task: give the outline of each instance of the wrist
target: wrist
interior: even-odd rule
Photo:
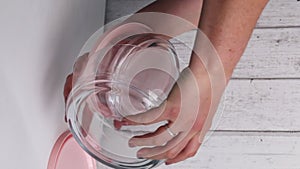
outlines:
[[[230,67],[232,66],[224,65],[224,64],[221,60],[221,58],[217,58],[217,60],[202,58],[199,57],[194,53],[193,52],[189,66],[194,75],[197,79],[201,80],[205,79],[209,81],[210,78],[217,77],[221,80],[225,80],[227,85],[231,77],[233,72],[233,68]],[[205,62],[201,60],[205,60],[207,62]]]

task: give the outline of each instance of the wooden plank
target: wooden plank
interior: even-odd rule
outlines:
[[[296,0],[270,0],[268,4],[262,14],[257,24],[257,27],[287,27],[300,26],[300,2]]]
[[[300,78],[300,28],[287,28],[283,29],[259,29],[254,31],[250,41],[244,54],[236,68],[233,77],[238,78]]]
[[[279,133],[227,133],[215,133],[211,136],[208,139],[201,147],[196,156],[171,166],[160,166],[159,169],[254,169],[300,169],[300,137],[299,133],[291,133],[289,134]]]
[[[300,3],[296,0],[271,0],[263,12],[258,22],[257,27],[283,27],[296,26],[300,26]],[[125,15],[131,14],[154,1],[155,0],[109,0],[107,2],[106,23]]]
[[[218,110],[215,116],[212,130],[239,130],[282,131],[300,131],[300,79],[296,80],[231,80],[224,94]]]
[[[246,50],[235,70],[232,78],[300,78],[300,28],[282,28],[280,29],[256,29],[253,33]],[[192,47],[194,39],[195,31],[191,31],[182,35],[177,38],[187,45],[187,47],[182,44],[178,44],[178,41],[172,41],[182,62],[182,65],[186,66],[189,60],[190,55],[191,51],[188,47]]]

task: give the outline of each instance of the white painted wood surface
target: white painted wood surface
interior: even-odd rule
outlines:
[[[267,6],[261,16],[257,24],[257,27],[291,27],[300,26],[300,1],[296,0],[270,0]]]
[[[300,28],[270,28],[268,29],[255,29],[249,42],[245,52],[240,61],[236,67],[232,78],[300,78]],[[175,47],[183,65],[187,65],[189,61],[189,58],[191,50],[190,49],[193,45],[194,38],[196,31],[190,31],[178,37],[177,41],[172,41]],[[183,42],[178,44],[179,40]]]
[[[278,29],[274,28],[272,29],[256,29],[253,33],[251,39],[245,52],[239,63],[236,68],[233,77],[236,78],[300,78],[300,28],[286,28]]]
[[[212,129],[221,130],[234,130],[269,131],[300,131],[300,79],[286,80],[281,79],[275,80],[249,80],[231,80],[223,96],[223,102],[220,103],[219,109],[214,119],[214,124]]]
[[[201,147],[197,155],[192,158],[171,166],[161,166],[160,169],[251,169],[255,168],[260,169],[300,169],[300,74],[300,2],[296,0],[271,0],[259,20],[246,50],[241,60],[237,66],[234,72],[233,78],[230,82],[223,97],[210,132],[214,132]],[[107,10],[106,23],[121,16],[132,13],[154,0],[110,0],[107,4]],[[177,51],[183,57],[183,64],[187,64],[189,60],[189,50],[175,43]],[[193,41],[193,33],[190,33],[181,39],[191,46]]]
[[[271,133],[251,132],[247,133],[241,132],[215,132],[200,148],[196,156],[179,163],[172,165],[159,167],[159,169],[300,169],[300,142],[300,133]]]

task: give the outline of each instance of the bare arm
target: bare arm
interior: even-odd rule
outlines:
[[[258,19],[268,0],[205,0],[204,2],[200,20],[199,25],[200,30],[204,32],[208,37],[214,46],[218,53],[222,61],[225,71],[227,79],[229,80],[235,67],[243,53],[246,47],[250,37]],[[199,69],[201,65],[194,55],[193,57],[192,55],[191,64],[192,69]],[[197,46],[197,39],[195,46]]]

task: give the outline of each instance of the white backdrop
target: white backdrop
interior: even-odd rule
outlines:
[[[42,169],[46,168],[49,155],[52,147],[59,134],[68,128],[63,119],[64,109],[63,98],[62,94],[64,81],[66,76],[71,70],[73,62],[85,40],[103,24],[104,18],[105,0],[5,0],[0,0],[0,7],[0,96],[0,164],[0,168],[7,169]]]

